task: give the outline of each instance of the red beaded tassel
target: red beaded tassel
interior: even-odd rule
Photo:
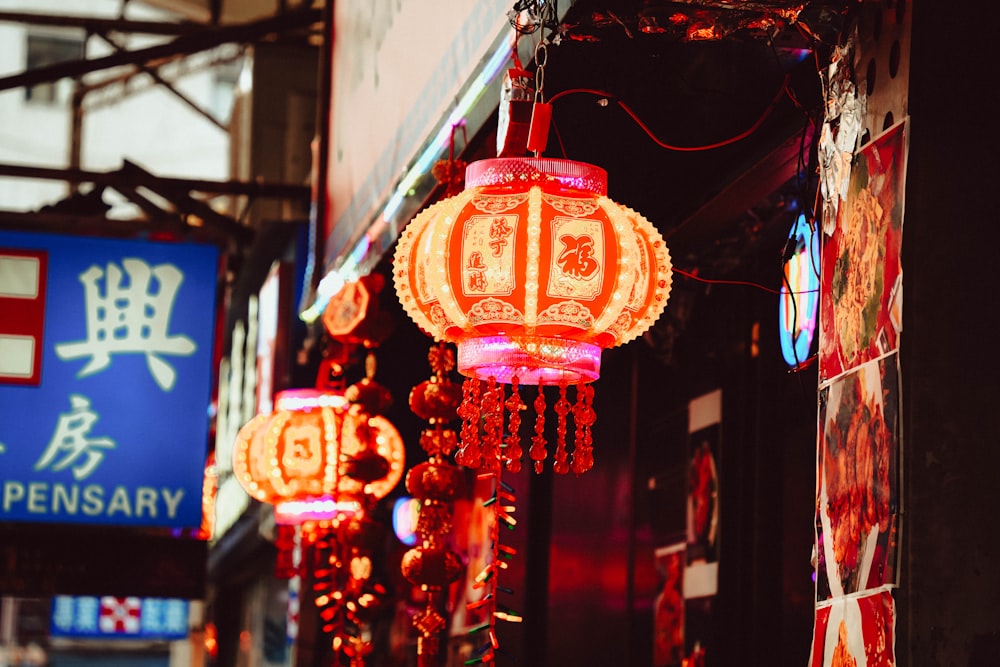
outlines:
[[[537,395],[534,403],[534,407],[536,412],[535,427],[535,433],[532,437],[532,443],[529,449],[529,456],[534,462],[534,471],[541,474],[544,464],[544,460],[547,456],[546,443],[544,435],[544,416],[546,405],[544,396],[543,385],[539,382]]]
[[[463,421],[460,434],[461,441],[460,448],[455,457],[456,463],[472,468],[478,468],[482,462],[482,455],[479,443],[480,391],[480,380],[468,377],[463,384],[463,400],[456,413]]]
[[[503,392],[503,385],[497,383],[495,378],[491,377],[486,383],[486,387],[482,394],[480,412],[483,422],[483,433],[481,441],[482,467],[490,472],[499,473],[502,463],[501,449],[502,441],[504,399]]]
[[[507,471],[517,474],[521,469],[521,459],[523,455],[519,433],[521,422],[520,412],[526,409],[519,396],[518,376],[514,375],[511,380],[511,393],[504,405],[509,413],[508,432],[505,441],[504,457]]]
[[[569,472],[569,465],[567,461],[568,454],[566,448],[567,418],[571,408],[571,405],[566,396],[567,390],[567,383],[563,380],[559,385],[559,397],[553,408],[557,416],[557,425],[556,448],[554,456],[553,471],[558,474],[565,474]]]
[[[572,410],[576,428],[574,449],[571,466],[574,473],[579,475],[591,469],[594,465],[592,433],[591,428],[596,420],[596,414],[592,406],[594,390],[591,384],[579,384],[577,388],[577,401]]]
[[[387,592],[382,585],[371,581],[371,558],[363,544],[362,534],[368,531],[365,519],[349,519],[345,521],[331,521],[309,522],[303,525],[303,548],[310,555],[302,561],[303,572],[311,578],[311,589],[321,622],[321,631],[331,638],[331,647],[339,662],[354,667],[364,667],[365,659],[374,649],[367,627],[369,611],[378,605]]]

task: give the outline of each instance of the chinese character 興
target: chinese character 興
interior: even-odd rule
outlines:
[[[152,267],[142,259],[126,258],[121,261],[125,273],[113,263],[108,263],[105,271],[94,265],[78,277],[84,286],[87,320],[87,340],[56,344],[55,350],[60,359],[67,360],[90,356],[90,361],[78,372],[77,377],[84,377],[106,369],[110,365],[112,353],[145,353],[147,365],[154,379],[163,390],[171,391],[176,379],[176,370],[158,355],[188,356],[196,350],[194,342],[185,335],[168,335],[171,313],[178,289],[185,275],[172,264],[160,264]],[[104,293],[102,297],[99,282],[103,279]],[[129,280],[123,282],[126,273]]]

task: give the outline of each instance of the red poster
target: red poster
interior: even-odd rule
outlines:
[[[685,560],[685,544],[681,543],[660,548],[655,551],[656,568],[661,580],[661,588],[654,601],[654,634],[653,667],[668,667],[681,664],[684,657],[684,615],[685,603],[683,593],[683,587]]]
[[[895,583],[896,537],[898,510],[899,394],[898,353],[862,365],[820,389],[820,437],[818,462],[817,537],[817,600],[821,601]]]
[[[894,643],[895,639],[895,613],[894,600],[890,591],[882,590],[864,597],[840,598],[816,610],[812,654],[809,663],[810,667],[895,667]]]
[[[827,605],[816,609],[815,613],[813,638],[809,662],[809,667],[822,667],[824,658],[827,629],[829,622],[831,606]]]
[[[898,336],[901,328],[902,282],[900,255],[903,215],[903,192],[905,161],[905,125],[902,121],[860,150],[853,165],[847,199],[839,206],[835,220],[824,225],[824,245],[822,253],[821,328],[819,355],[820,382],[831,379],[854,367],[898,348]]]

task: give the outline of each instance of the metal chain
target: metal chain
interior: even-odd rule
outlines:
[[[547,61],[547,43],[545,39],[540,40],[535,49],[534,58],[536,66],[535,79],[535,92],[534,103],[544,103],[544,72]]]

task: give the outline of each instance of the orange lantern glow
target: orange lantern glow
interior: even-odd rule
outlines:
[[[240,430],[235,443],[233,467],[238,480],[252,498],[275,506],[275,516],[278,523],[300,523],[307,520],[323,520],[354,513],[361,509],[364,502],[384,497],[401,479],[405,463],[405,449],[401,436],[388,419],[356,409],[342,394],[310,389],[297,389],[277,393],[274,413],[256,416]]]
[[[657,229],[641,215],[607,198],[607,172],[595,166],[575,161],[545,158],[515,157],[482,160],[468,165],[465,190],[422,211],[403,231],[395,254],[394,281],[400,302],[413,321],[436,340],[456,343],[459,372],[472,379],[513,384],[515,395],[517,384],[562,386],[563,395],[567,384],[586,385],[599,377],[601,350],[629,342],[646,331],[663,312],[672,285],[669,253]],[[575,416],[577,432],[589,437],[589,392],[578,390],[577,408],[556,409],[562,426],[568,413]],[[479,412],[480,388],[468,389],[463,407],[473,420]],[[591,466],[589,452],[581,451],[580,461],[572,467],[578,474]],[[545,451],[531,451],[538,471]],[[568,472],[564,455],[555,467],[557,472]],[[520,464],[508,462],[508,469],[517,470]],[[466,464],[475,464],[479,457],[472,455]]]

